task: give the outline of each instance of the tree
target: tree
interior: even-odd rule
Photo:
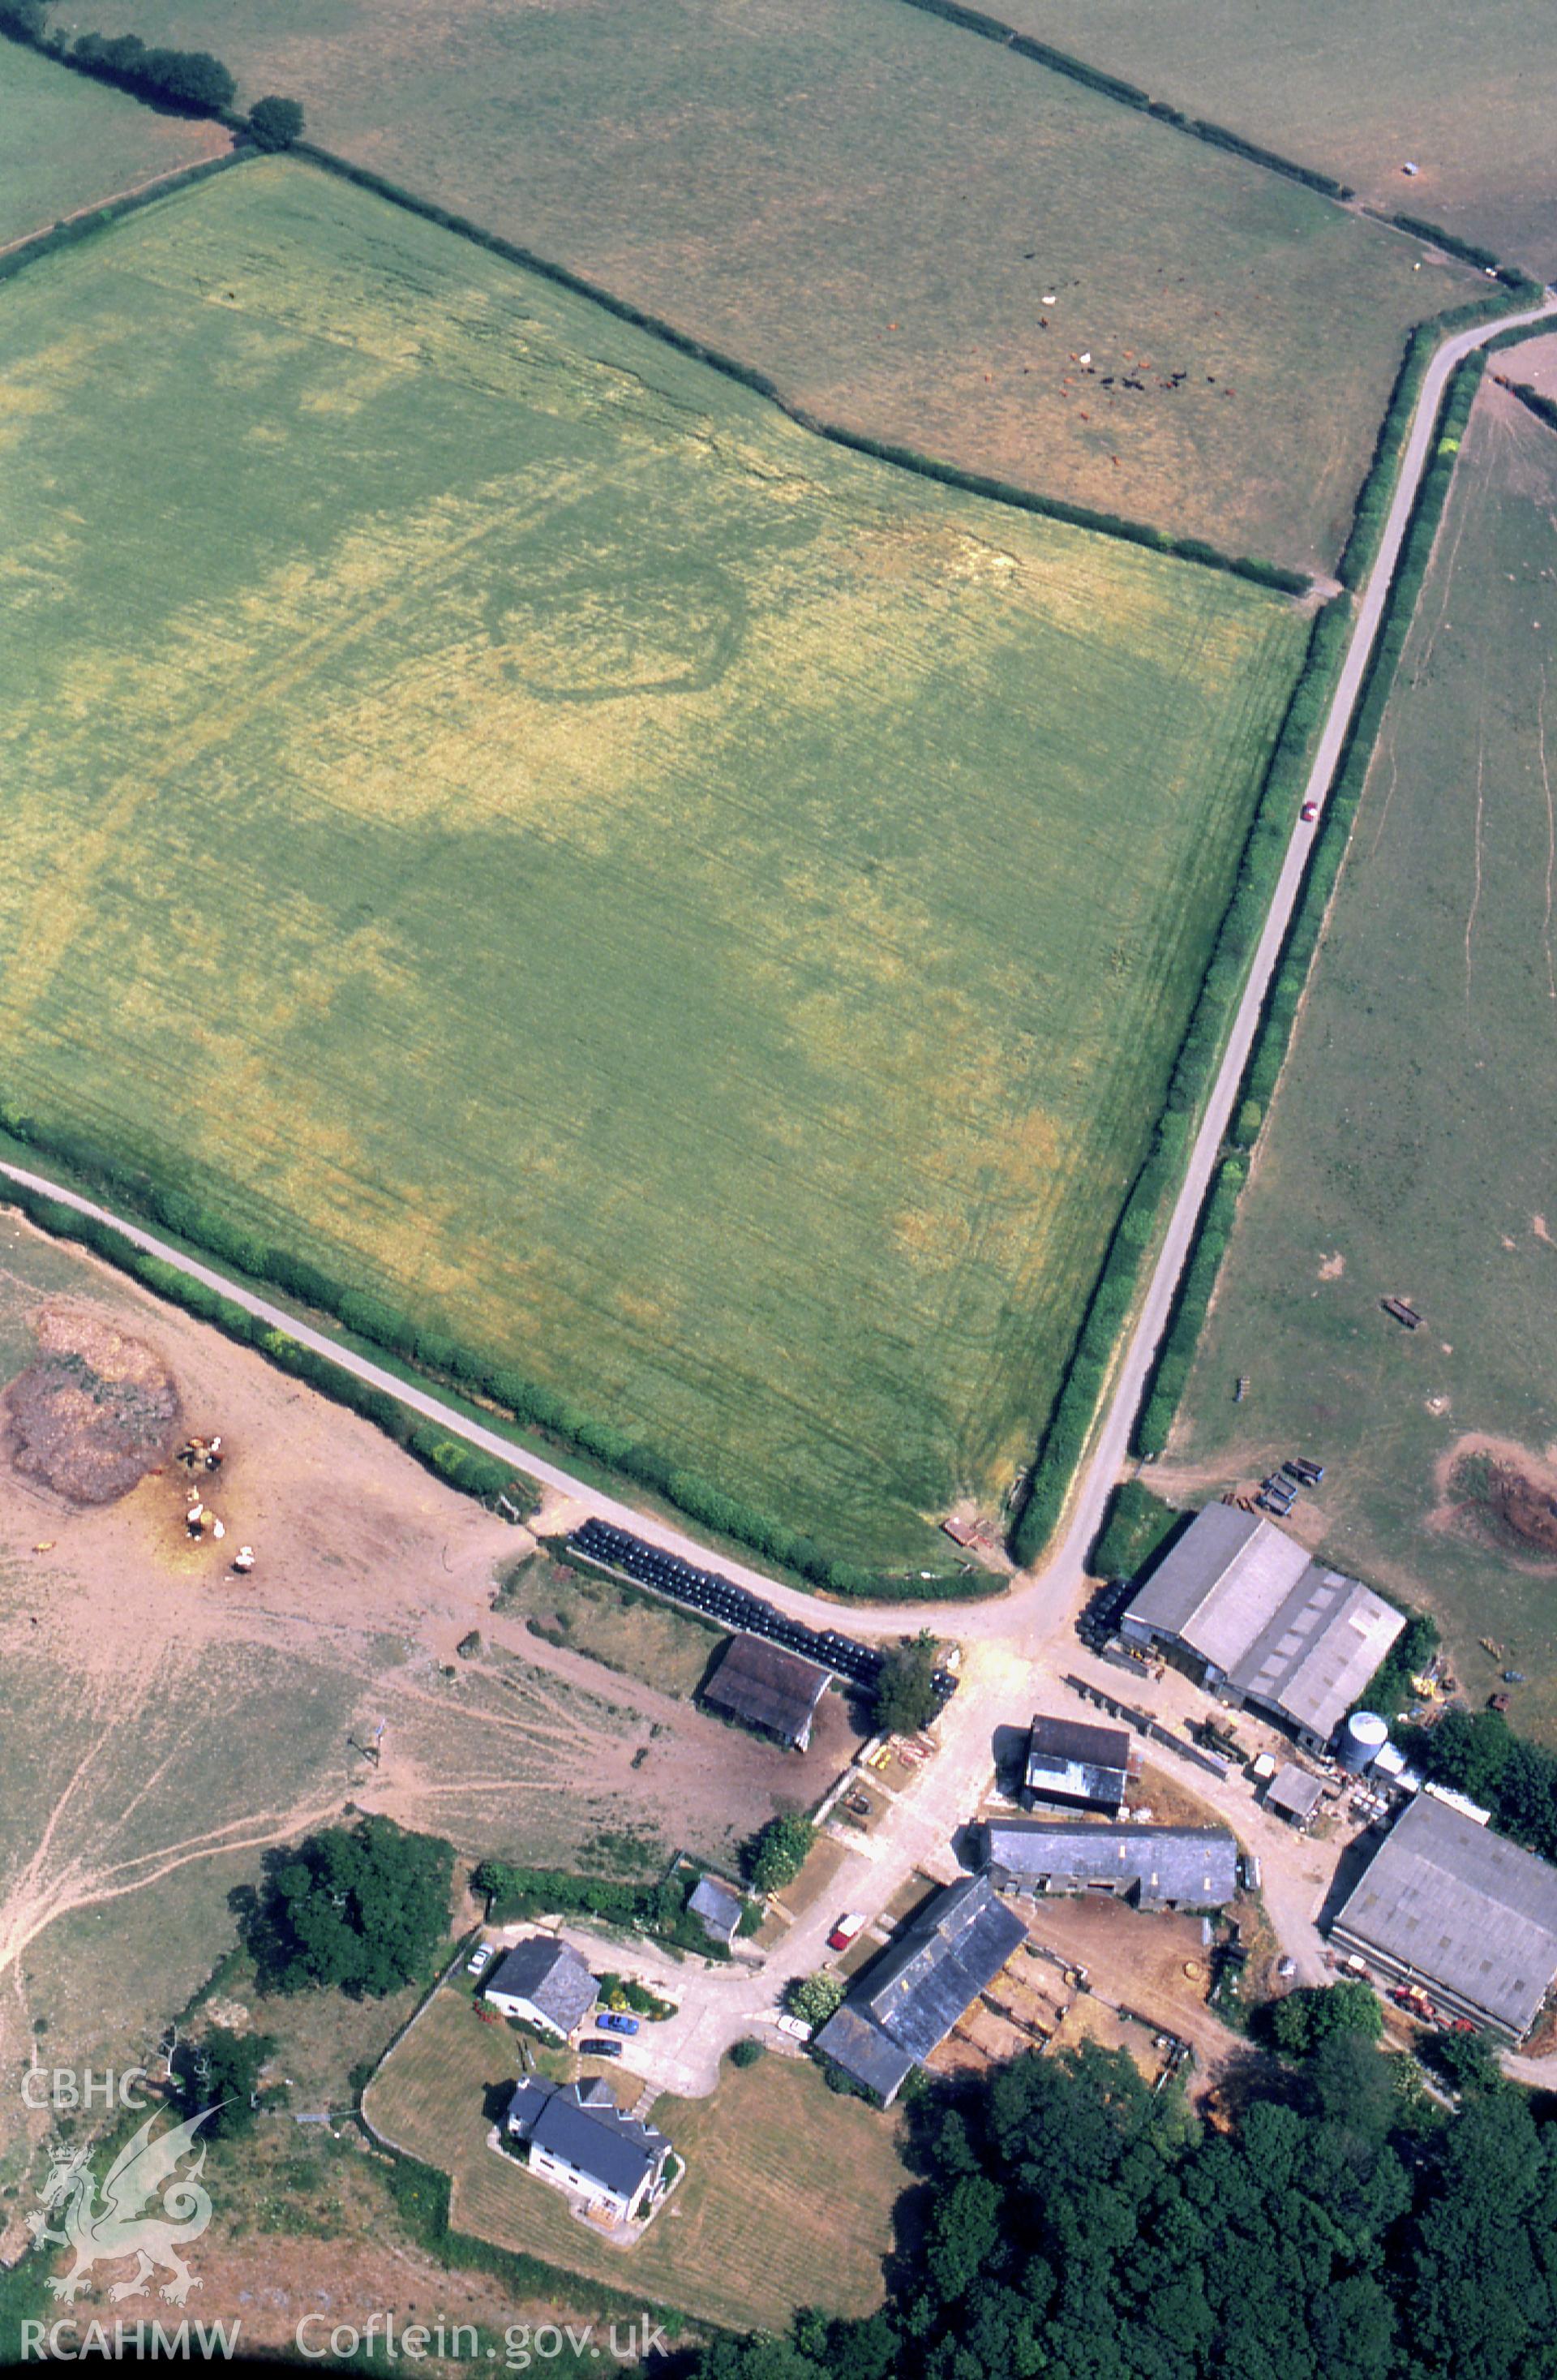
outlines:
[[[1514,1741],[1502,1714],[1490,1710],[1472,1713],[1455,1709],[1446,1712],[1427,1738],[1427,1758],[1432,1777],[1482,1803],[1495,1806],[1501,1779]]]
[[[827,1973],[819,1973],[810,1976],[793,1979],[787,1987],[786,2003],[789,2012],[815,2030],[825,2024],[841,2004],[845,1995],[845,1985],[838,1976]]]
[[[751,2036],[743,2036],[732,2045],[730,2054],[732,2064],[738,2068],[746,2069],[760,2061],[765,2053],[765,2045],[759,2040]]]
[[[798,1814],[780,1814],[769,1820],[745,1847],[744,1863],[750,1882],[758,1892],[765,1894],[775,1891],[795,1879],[815,1841],[815,1828],[810,1820]]]
[[[1375,2041],[1382,2032],[1382,2009],[1370,1985],[1355,1980],[1344,1980],[1334,1985],[1298,1988],[1273,2004],[1270,2027],[1278,2046],[1291,2055],[1305,2056],[1337,2034],[1351,2032]]]
[[[37,43],[42,42],[46,29],[46,0],[0,0],[0,32],[24,42]]]
[[[202,2129],[211,2137],[237,2137],[252,2128],[257,2111],[253,2104],[260,2073],[276,2045],[269,2035],[240,2034],[214,2025],[183,2063],[180,2099],[188,2115],[211,2107],[215,2111]]]
[[[1451,2032],[1432,2034],[1422,2046],[1421,2057],[1449,2087],[1464,2095],[1485,2094],[1502,2089],[1504,2080],[1495,2048],[1487,2035],[1479,2032],[1465,2034]]]
[[[913,1639],[888,1651],[874,1693],[874,1716],[877,1728],[886,1734],[913,1734],[925,1726],[940,1707],[940,1697],[933,1682],[939,1654],[936,1640],[926,1630]]]
[[[284,152],[302,137],[305,122],[303,106],[297,101],[272,95],[261,99],[250,110],[248,124],[249,136],[256,145],[268,152]]]
[[[438,1839],[404,1831],[385,1817],[368,1817],[353,1829],[331,1828],[308,1840],[272,1878],[252,1945],[267,1979],[286,1992],[322,1985],[376,1997],[425,1975],[449,1925],[453,1859],[453,1846]]]

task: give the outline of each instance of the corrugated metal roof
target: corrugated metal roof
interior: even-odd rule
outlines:
[[[1112,1884],[1125,1889],[1138,1886],[1142,1899],[1176,1902],[1188,1907],[1219,1907],[1233,1898],[1237,1888],[1237,1846],[1232,1835],[1222,1829],[1035,1820],[996,1820],[985,1826],[988,1869],[1018,1885]]]
[[[1295,1723],[1327,1742],[1368,1684],[1406,1625],[1405,1615],[1365,1587],[1337,1572],[1308,1563],[1281,1607],[1231,1674],[1232,1682],[1245,1694],[1278,1707]]]
[[[1175,1636],[1226,1677],[1238,1693],[1274,1707],[1296,1725],[1326,1741],[1364,1690],[1405,1625],[1404,1616],[1358,1583],[1311,1561],[1302,1547],[1261,1516],[1218,1504],[1205,1507],[1132,1602],[1127,1617],[1161,1633]]]
[[[806,1735],[818,1703],[828,1682],[828,1671],[754,1635],[734,1635],[703,1694],[706,1702],[798,1743]]]
[[[1322,1781],[1295,1763],[1285,1763],[1278,1769],[1266,1792],[1266,1806],[1306,1821],[1317,1807],[1322,1796]]]
[[[1436,1984],[1522,2035],[1533,2022],[1557,1972],[1557,1869],[1442,1803],[1421,1794],[1408,1805],[1372,1859],[1335,1920],[1335,1931],[1418,1974],[1430,1989]]]

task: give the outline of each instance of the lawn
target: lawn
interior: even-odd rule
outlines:
[[[1407,13],[1373,0],[1307,0],[1301,9],[1273,5],[1273,0],[1197,0],[1193,8],[1164,6],[1159,0],[996,0],[991,14],[1146,89],[1189,114],[1205,116],[1346,182],[1371,204],[1425,216],[1548,277],[1557,267],[1557,152],[1551,131],[1557,106],[1557,22],[1539,0],[1481,0],[1470,10],[1451,0],[1415,0]],[[1417,177],[1403,175],[1406,161],[1419,165]]]
[[[222,128],[154,111],[118,91],[63,69],[31,51],[0,37],[0,118],[6,132],[0,150],[0,248],[154,177],[223,152],[230,144]]]
[[[1482,387],[1294,1044],[1239,1217],[1163,1484],[1186,1467],[1211,1485],[1295,1451],[1328,1463],[1317,1506],[1327,1555],[1433,1609],[1450,1633],[1461,1682],[1479,1700],[1503,1663],[1477,1648],[1487,1635],[1531,1682],[1515,1693],[1514,1723],[1557,1742],[1557,1639],[1551,1564],[1527,1561],[1448,1508],[1444,1474],[1466,1437],[1506,1438],[1540,1457],[1552,1439],[1557,1354],[1550,1323],[1556,1258],[1550,1120],[1557,1104],[1551,773],[1557,762],[1557,439],[1499,389]],[[1426,1319],[1412,1334],[1379,1310],[1388,1293],[1412,1300]],[[1244,1403],[1231,1402],[1237,1374],[1250,1380]]]
[[[1288,601],[1222,575],[960,495],[814,439],[759,400],[557,289],[310,168],[273,160],[243,165],[21,275],[0,315],[0,363],[29,411],[29,469],[13,487],[5,566],[13,602],[0,713],[9,866],[0,894],[0,1002],[9,1099],[133,1154],[262,1240],[292,1245],[864,1562],[924,1561],[932,1517],[966,1492],[992,1504],[1029,1451],[1154,1116],[1307,626]]]
[[[1461,271],[1415,270],[1409,245],[1261,169],[1210,149],[895,0],[579,0],[494,9],[483,0],[336,0],[326,14],[309,0],[116,0],[93,19],[219,52],[248,96],[282,90],[306,101],[311,132],[330,148],[588,275],[772,376],[789,395],[824,416],[1023,485],[1304,567],[1334,565],[1409,324],[1479,286]],[[1091,351],[1096,375],[1078,376],[1075,358]]]
[[[451,2228],[732,2328],[784,2330],[799,2306],[860,2317],[882,2300],[881,2263],[891,2244],[893,2207],[910,2179],[897,2153],[897,2121],[828,2091],[815,2067],[771,2053],[746,2070],[726,2065],[718,2093],[702,2100],[658,2099],[650,2113],[687,2165],[684,2180],[634,2250],[612,2249],[573,2217],[560,2194],[487,2146],[487,2095],[519,2073],[517,2042],[506,2030],[479,2024],[454,1994],[437,1997],[368,2086],[364,2109],[374,2129],[396,2146],[452,2175]]]

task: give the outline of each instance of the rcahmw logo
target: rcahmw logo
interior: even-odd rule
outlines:
[[[93,2321],[83,2330],[74,2319],[66,2319],[49,2324],[34,2320],[21,2321],[21,2361],[81,2360],[95,2356],[117,2361],[128,2358],[150,2360],[230,2359],[240,2341],[240,2323],[184,2321],[170,2329],[159,2321],[115,2321],[111,2325]]]
[[[156,2275],[166,2274],[159,2292],[163,2299],[180,2306],[199,2283],[184,2260],[181,2251],[204,2234],[211,2216],[211,2201],[199,2180],[207,2153],[203,2143],[187,2174],[178,2174],[179,2161],[193,2153],[196,2133],[216,2110],[213,2106],[158,2135],[154,2110],[114,2157],[100,2188],[91,2164],[91,2146],[50,2145],[50,2168],[38,2206],[26,2217],[34,2250],[68,2247],[76,2260],[65,2276],[50,2277],[46,2285],[52,2295],[70,2304],[88,2285],[95,2265],[134,2260],[135,2271],[110,2286],[108,2296],[115,2302],[148,2292]]]

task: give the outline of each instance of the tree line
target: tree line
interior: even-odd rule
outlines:
[[[884,2308],[863,2322],[802,2314],[787,2337],[717,2342],[694,2366],[699,2380],[1546,2380],[1557,2368],[1557,2127],[1489,2065],[1469,2060],[1461,2107],[1452,2115],[1425,2095],[1413,2061],[1384,2055],[1349,2022],[1314,2023],[1308,2053],[1255,2082],[1237,2119],[1199,2122],[1173,2092],[1153,2093],[1128,2056],[1089,2046],[1073,2057],[1024,2055],[972,2086],[936,2085],[909,2109],[909,2158],[918,2179],[915,2222],[901,2235]]]
[[[228,68],[211,53],[147,45],[137,34],[106,35],[88,30],[70,40],[48,25],[49,0],[0,0],[0,33],[42,50],[74,69],[115,85],[151,102],[197,115],[228,118],[236,99],[236,82]],[[272,95],[255,102],[244,126],[258,147],[269,151],[284,151],[303,136],[305,112],[297,101]]]

